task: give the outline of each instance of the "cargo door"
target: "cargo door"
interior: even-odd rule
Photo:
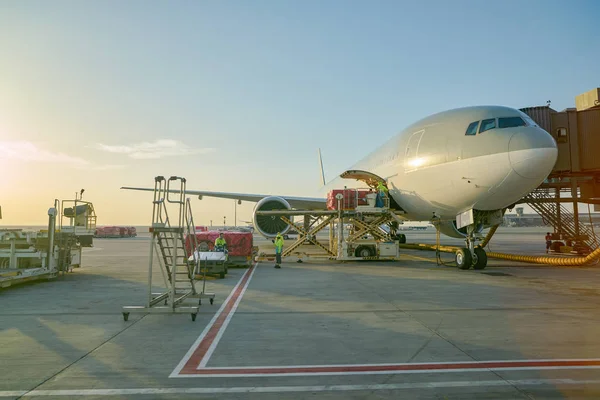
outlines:
[[[412,134],[408,142],[406,147],[404,161],[404,165],[405,173],[410,172],[415,170],[424,163],[419,158],[418,149],[424,133],[426,131],[422,130]]]
[[[387,183],[385,179],[373,173],[367,171],[361,170],[348,170],[343,173],[339,176],[344,179],[355,179],[366,183],[370,188],[376,188],[379,182]]]

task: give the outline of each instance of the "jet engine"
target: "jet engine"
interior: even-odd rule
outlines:
[[[279,216],[269,215],[257,215],[256,211],[292,210],[290,204],[283,198],[275,196],[270,196],[262,199],[256,205],[253,212],[253,223],[256,230],[261,234],[267,238],[272,238],[276,236],[278,232],[284,234],[290,230],[291,226],[279,218]],[[287,219],[291,219],[290,215],[286,215]]]
[[[444,221],[439,223],[439,228],[441,233],[447,236],[457,238],[465,238],[467,235],[467,227],[462,227],[464,228],[457,229],[456,221]],[[475,233],[481,233],[484,228],[484,224],[481,223],[476,226]]]

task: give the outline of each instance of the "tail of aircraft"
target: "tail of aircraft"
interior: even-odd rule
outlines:
[[[318,150],[319,164],[321,179],[321,186],[325,186],[326,184],[325,176],[324,172],[322,159],[320,147]]]

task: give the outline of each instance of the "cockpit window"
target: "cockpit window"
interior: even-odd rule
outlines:
[[[482,133],[488,130],[490,130],[496,128],[496,119],[486,119],[482,121],[480,126],[479,133]]]
[[[506,117],[504,118],[499,118],[498,123],[498,127],[501,128],[508,128],[515,127],[524,126],[526,125],[524,120],[520,117]]]
[[[465,135],[476,135],[478,126],[480,121],[475,121],[470,124],[467,129]]]

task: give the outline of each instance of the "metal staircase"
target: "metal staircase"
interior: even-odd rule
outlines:
[[[185,240],[189,240],[188,247],[192,252],[196,250],[198,245],[196,235],[190,200],[185,198],[186,188],[186,178],[172,176],[168,180],[159,175],[155,180],[152,221],[149,231],[151,235],[151,244],[148,275],[148,301],[145,307],[129,306],[123,307],[123,317],[127,321],[130,312],[157,312],[190,313],[194,321],[198,312],[199,306],[182,306],[183,302],[188,298],[214,297],[214,295],[199,294],[196,288],[195,274],[196,262],[189,260]],[[156,263],[159,267],[164,281],[165,291],[158,293],[152,291],[153,268]],[[156,306],[162,302],[164,306]]]
[[[571,240],[577,244],[582,244],[593,250],[599,247],[599,240],[593,231],[587,226],[576,221],[574,213],[570,211],[556,201],[556,197],[553,190],[545,188],[538,188],[523,198],[525,202],[539,214],[541,215],[543,220],[554,227],[555,232],[559,234],[563,240]]]

